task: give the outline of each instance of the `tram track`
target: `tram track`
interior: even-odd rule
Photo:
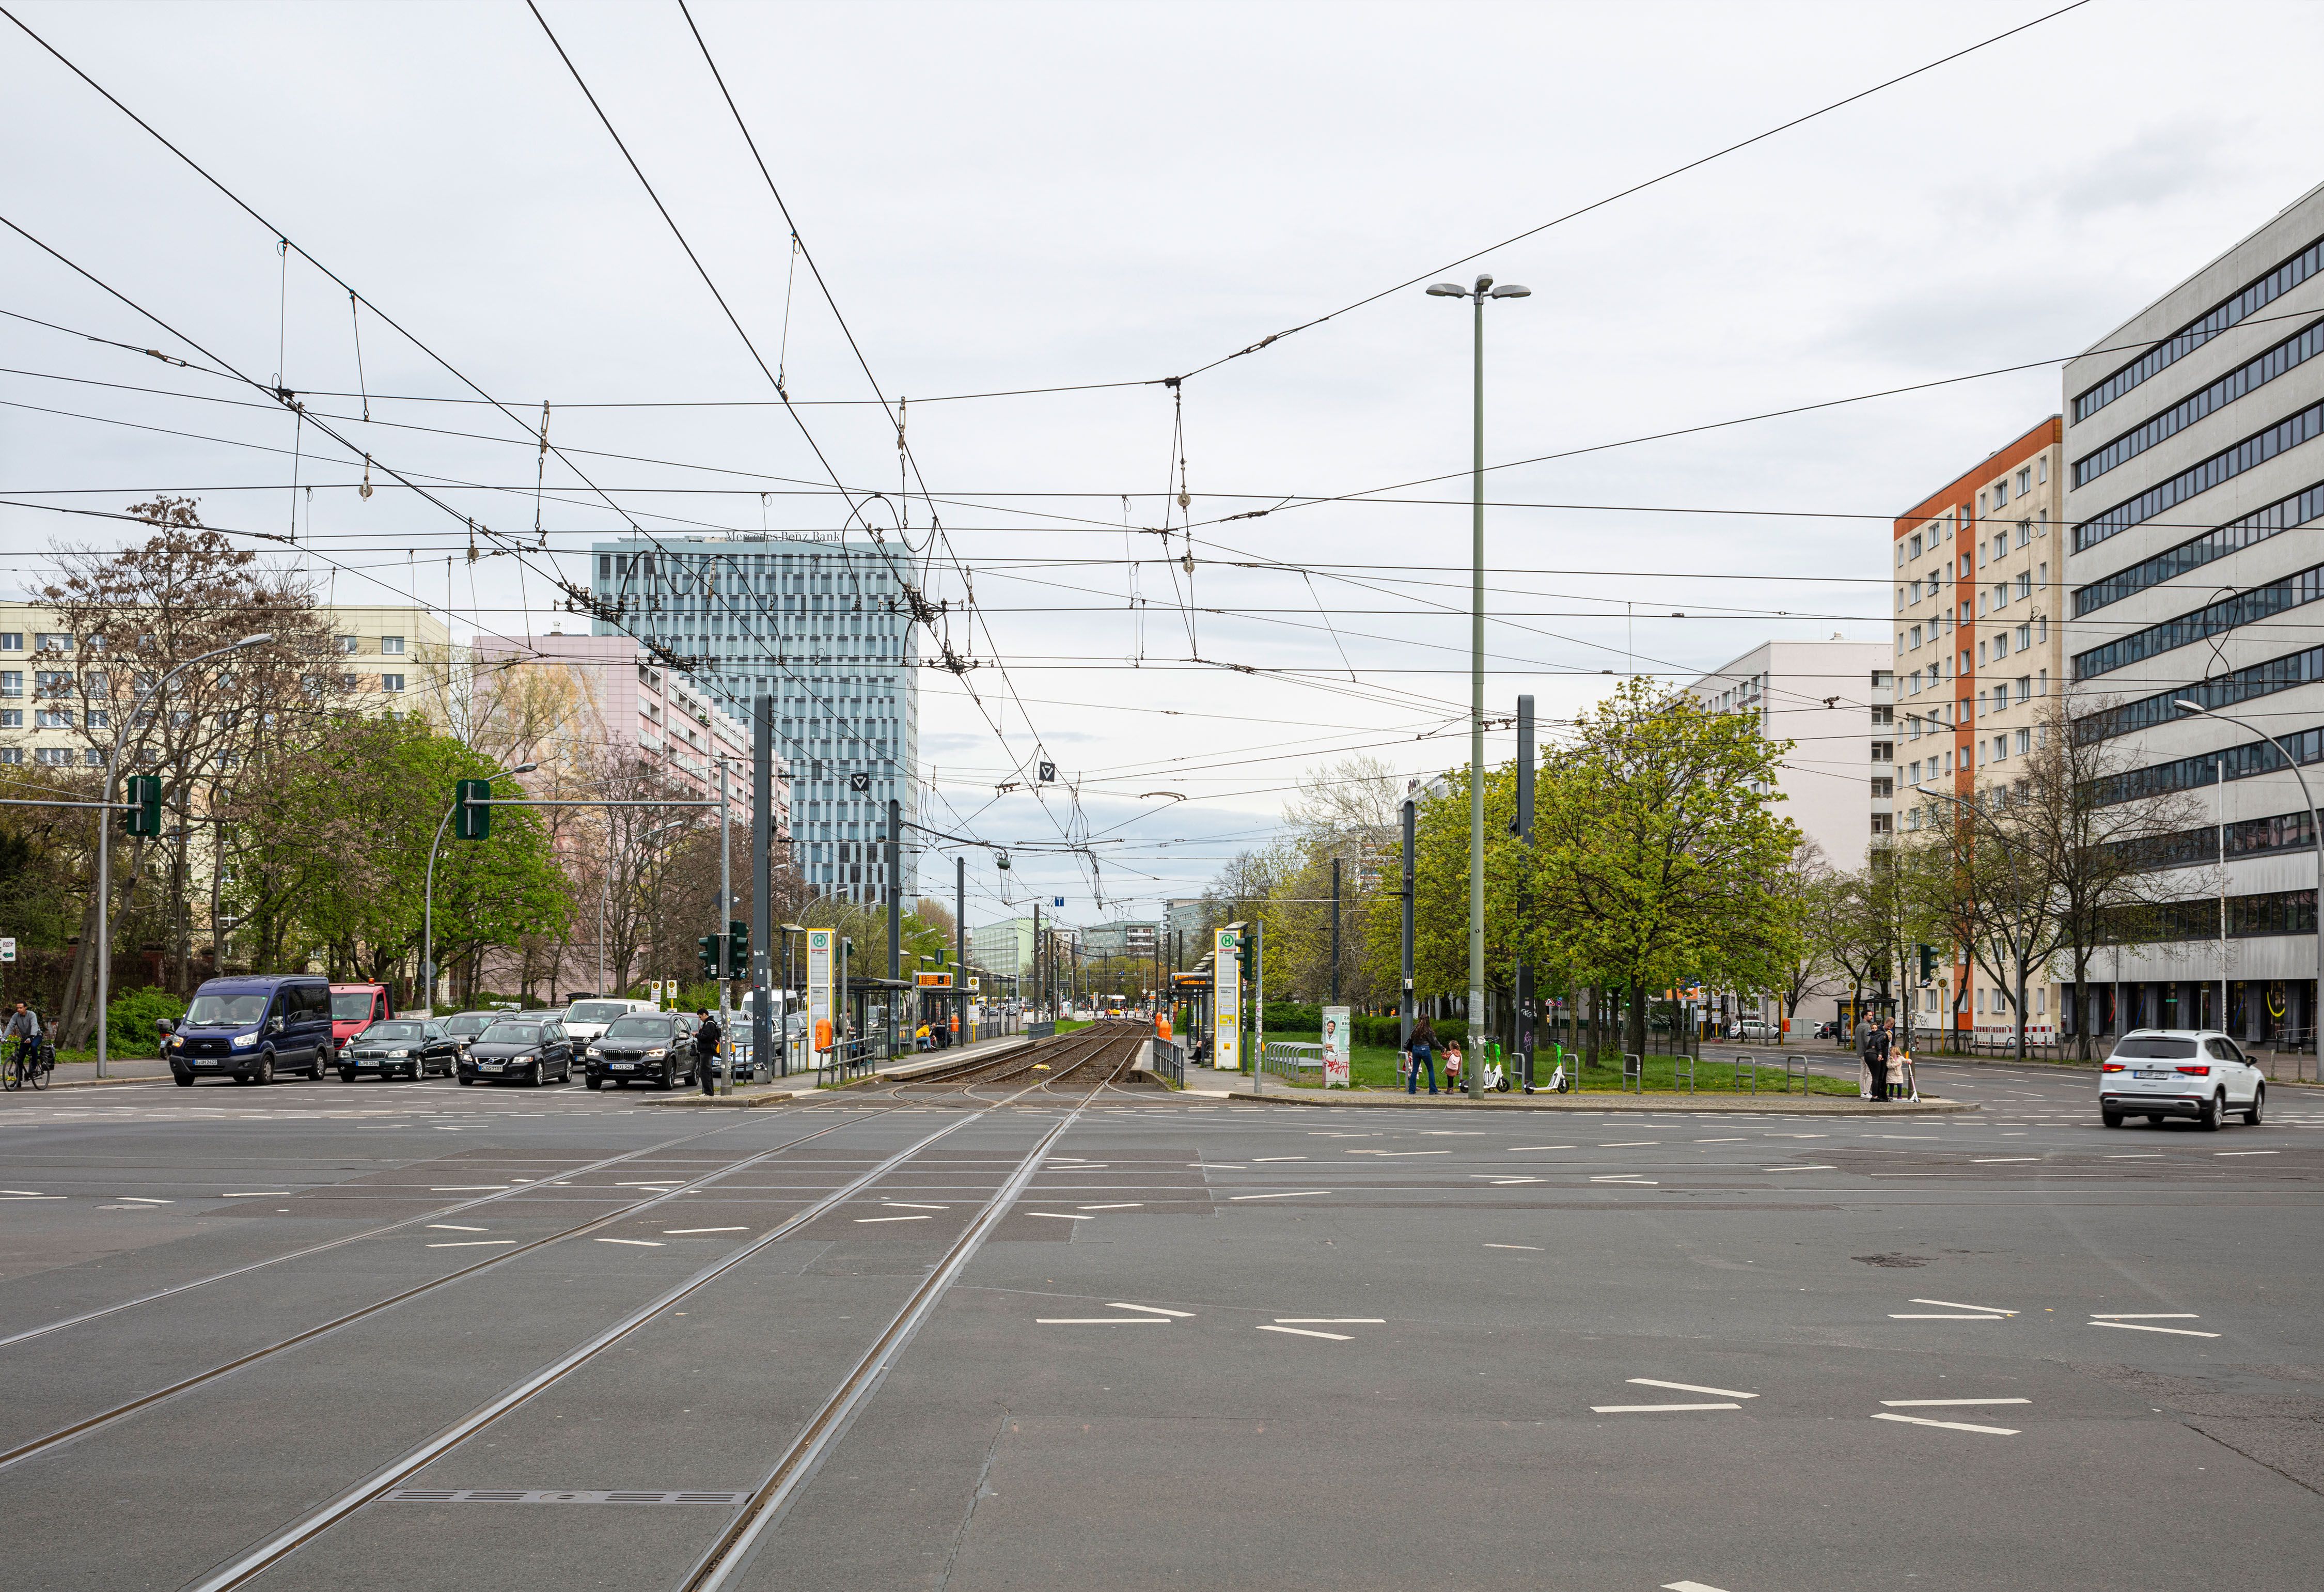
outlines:
[[[507,1415],[536,1398],[679,1303],[897,1171],[930,1147],[1042,1087],[1037,1083],[947,1124],[806,1206],[767,1232],[648,1300],[361,1481],[250,1549],[188,1584],[187,1592],[231,1592],[253,1581]],[[853,1414],[952,1282],[1037,1173],[1045,1156],[1095,1097],[1094,1090],[1040,1134],[830,1393],[763,1473],[736,1515],[677,1584],[687,1592],[730,1587]]]
[[[680,1186],[632,1201],[613,1210],[401,1290],[245,1354],[0,1452],[0,1471],[44,1455],[136,1414],[420,1297],[504,1266],[518,1259],[632,1218],[825,1135],[888,1114],[891,1107],[832,1124],[715,1169]],[[564,1175],[569,1178],[653,1152],[641,1151]],[[367,1235],[359,1235],[317,1248],[327,1248],[410,1225],[400,1223]],[[662,1148],[707,1135],[696,1134],[668,1142]]]

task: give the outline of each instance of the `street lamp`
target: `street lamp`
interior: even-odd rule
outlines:
[[[107,1077],[109,977],[110,813],[115,799],[124,725],[115,723],[112,746],[107,755],[103,800],[98,826],[96,1007],[96,1077]],[[184,671],[210,659],[273,642],[272,633],[258,633],[187,660],[165,672],[149,694],[158,714],[160,700],[170,682]],[[109,680],[106,693],[110,716],[111,690]]]
[[[2324,828],[2319,828],[2317,809],[2298,763],[2276,737],[2241,718],[2184,699],[2174,699],[2174,706],[2182,712],[2218,718],[2261,736],[2274,746],[2301,785],[2317,853],[2319,872],[2316,910],[2317,978],[2309,1010],[2311,1035],[2319,1032],[2318,1006],[2324,1002]],[[2225,960],[2222,957],[2221,1031],[2227,1032],[2226,1021],[2227,984]],[[2324,1056],[2324,1042],[2319,1042],[2319,1054]]]
[[[1484,619],[1483,396],[1484,304],[1487,300],[1528,297],[1531,290],[1515,283],[1496,284],[1491,274],[1479,274],[1471,289],[1451,282],[1434,283],[1425,291],[1431,296],[1472,300],[1475,307],[1472,399],[1472,576],[1470,801],[1469,1050],[1475,1052],[1479,1035],[1483,1032],[1485,1005],[1484,903]],[[1482,1099],[1482,1064],[1473,1060],[1464,1069],[1467,1091],[1473,1099]]]
[[[424,893],[422,962],[420,970],[426,991],[428,1006],[431,1014],[436,1003],[436,968],[432,959],[432,890],[433,874],[445,828],[458,809],[457,799],[441,819],[432,844],[426,875]],[[512,769],[504,769],[492,775],[492,779],[534,772],[539,765],[535,763],[527,763]]]

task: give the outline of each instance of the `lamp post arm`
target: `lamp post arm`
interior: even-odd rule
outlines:
[[[2317,974],[2315,991],[2311,995],[2309,1013],[2311,1039],[2319,1034],[2318,1006],[2324,1004],[2324,825],[2319,825],[2316,804],[2300,765],[2282,742],[2273,735],[2235,716],[2182,702],[2181,708],[2230,723],[2269,742],[2276,749],[2301,788],[2317,858],[2318,876],[2314,902]],[[2222,1026],[2226,1023],[2223,995]],[[2324,1056],[2324,1046],[2319,1046],[2319,1054]]]
[[[424,896],[422,961],[421,971],[426,984],[427,1004],[432,1015],[435,1002],[436,973],[432,958],[432,893],[433,875],[445,830],[459,806],[456,802],[447,808],[439,823],[432,843],[427,869]]]

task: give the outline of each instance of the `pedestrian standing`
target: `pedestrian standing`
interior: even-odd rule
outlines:
[[[1887,1020],[1884,1019],[1876,1024],[1870,1038],[1866,1059],[1871,1073],[1871,1097],[1877,1102],[1888,1098],[1887,1073],[1893,1049],[1893,1033]]]
[[[1416,1023],[1410,1040],[1410,1066],[1407,1077],[1407,1094],[1416,1094],[1419,1078],[1424,1068],[1427,1069],[1431,1097],[1438,1093],[1434,1055],[1436,1040],[1430,1019],[1424,1014]]]
[[[715,1017],[706,1009],[697,1012],[700,1022],[695,1038],[697,1069],[704,1095],[714,1095],[716,1091],[718,1057],[723,1031]]]

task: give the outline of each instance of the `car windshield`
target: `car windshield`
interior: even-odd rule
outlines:
[[[369,1017],[374,1008],[374,994],[368,991],[333,992],[331,1002],[333,1018],[337,1021],[358,1021]]]
[[[612,1023],[606,1030],[604,1037],[610,1039],[664,1039],[669,1036],[670,1025],[669,1019],[651,1016],[625,1016]]]
[[[223,1026],[253,1024],[260,1021],[266,1012],[270,992],[257,991],[248,993],[198,994],[188,1008],[184,1022],[188,1026]]]
[[[464,1036],[481,1032],[492,1024],[493,1020],[489,1015],[458,1014],[446,1021],[446,1032],[456,1036]]]
[[[378,1040],[393,1041],[419,1040],[426,1037],[424,1026],[418,1022],[395,1021],[375,1023],[366,1030],[366,1037]]]
[[[2114,1060],[2182,1060],[2194,1058],[2197,1052],[2193,1039],[2156,1036],[2128,1037],[2118,1044],[2113,1053]]]
[[[493,1023],[482,1037],[486,1043],[526,1044],[537,1042],[542,1035],[540,1024],[503,1022]]]
[[[574,1023],[607,1023],[624,1014],[630,1009],[625,1003],[611,1001],[577,1002],[567,1013],[567,1021]]]

